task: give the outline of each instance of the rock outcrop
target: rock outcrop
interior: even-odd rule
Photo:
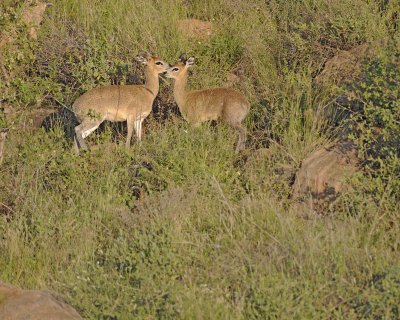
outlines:
[[[359,76],[361,72],[363,60],[371,56],[374,51],[366,44],[362,44],[351,49],[347,51],[343,50],[338,52],[335,56],[330,59],[326,61],[324,67],[322,71],[315,79],[318,84],[326,84],[331,83],[339,84],[346,80],[353,80]]]
[[[57,320],[75,320],[82,319],[78,313],[70,306],[57,300],[48,293],[47,292],[32,290],[22,290],[6,284],[0,283],[0,320],[42,320],[46,319]]]
[[[39,27],[43,20],[46,8],[51,4],[40,1],[25,1],[22,6],[21,21],[24,22],[27,27],[27,32],[30,39],[37,40],[37,34]],[[7,96],[10,83],[14,77],[12,70],[7,70],[4,60],[3,55],[4,51],[8,46],[16,46],[16,39],[21,36],[16,24],[12,25],[5,31],[0,30],[0,81],[4,81],[5,84],[4,93],[0,94],[0,105],[3,98]],[[13,47],[9,48],[9,50],[13,51]]]
[[[190,39],[194,38],[203,39],[207,38],[211,36],[213,31],[213,26],[211,22],[197,19],[180,19],[182,20],[178,20],[178,29],[179,31],[185,38]]]
[[[303,162],[297,174],[293,188],[292,198],[300,202],[312,211],[322,213],[333,200],[344,190],[348,187],[346,179],[358,171],[359,161],[357,157],[357,149],[355,143],[349,140],[340,140],[327,147],[320,148],[311,153]]]
[[[36,1],[34,5],[29,5],[25,7],[22,13],[22,20],[26,23],[29,28],[29,37],[36,40],[37,38],[37,30],[43,20],[44,14],[46,9],[49,4],[44,2],[38,1]]]
[[[28,1],[23,5],[23,9],[21,15],[21,19],[28,27],[28,36],[32,39],[37,40],[37,32],[39,27],[43,20],[46,8],[49,6],[49,3],[39,1],[31,2],[33,1]],[[6,32],[0,32],[0,50],[7,44],[15,41],[17,37],[17,31],[15,26]]]

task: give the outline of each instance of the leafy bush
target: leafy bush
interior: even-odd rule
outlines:
[[[370,280],[366,285],[362,293],[352,300],[350,304],[354,309],[361,319],[400,319],[400,309],[398,301],[400,301],[400,267],[394,267],[387,271],[374,274]]]
[[[347,122],[350,126],[351,133],[349,135],[359,146],[359,155],[368,174],[378,180],[382,180],[391,194],[400,199],[400,160],[400,64],[400,59],[395,57],[392,61],[387,62],[377,59],[366,62],[365,71],[361,81],[357,82],[350,86],[350,116]]]

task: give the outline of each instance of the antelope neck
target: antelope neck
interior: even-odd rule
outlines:
[[[151,92],[154,97],[158,94],[159,88],[159,83],[158,74],[156,74],[152,72],[147,68],[145,72],[146,81],[144,87],[147,90]]]
[[[182,108],[184,108],[185,101],[187,93],[186,88],[188,77],[188,76],[186,73],[182,78],[176,79],[175,78],[174,89],[174,96],[175,100],[177,103],[180,110],[182,110]]]

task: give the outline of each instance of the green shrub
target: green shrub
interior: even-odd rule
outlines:
[[[400,299],[400,267],[393,267],[393,268],[385,272],[374,274],[361,293],[349,303],[359,316],[359,318],[366,319],[396,319],[400,318],[400,308],[398,302]]]
[[[160,319],[176,319],[179,313],[176,306],[177,279],[183,275],[182,264],[171,243],[173,236],[173,231],[166,221],[157,220],[157,226],[153,223],[136,230],[129,237],[130,241],[121,235],[104,248],[98,248],[92,260],[80,266],[79,271],[75,274],[73,283],[69,283],[63,290],[67,290],[74,300],[79,301],[78,307],[82,308],[86,317],[93,319],[122,319],[130,316],[136,318],[143,318],[150,315],[154,315]]]
[[[361,81],[354,84],[349,88],[350,92],[350,118],[346,121],[350,126],[350,138],[354,140],[359,146],[359,155],[368,174],[378,180],[382,180],[388,189],[389,193],[394,195],[398,202],[400,193],[400,183],[399,179],[395,178],[400,176],[400,85],[400,63],[397,57],[393,61],[387,62],[380,60],[374,60],[367,62]]]

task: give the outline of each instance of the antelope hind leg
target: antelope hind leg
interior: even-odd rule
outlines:
[[[75,128],[77,147],[78,149],[81,148],[85,150],[87,150],[88,149],[84,139],[88,136],[94,131],[98,128],[102,121],[90,121],[86,122],[83,122]]]
[[[235,126],[235,128],[238,133],[238,138],[235,150],[236,155],[239,151],[245,149],[246,135],[246,129],[242,124]]]

